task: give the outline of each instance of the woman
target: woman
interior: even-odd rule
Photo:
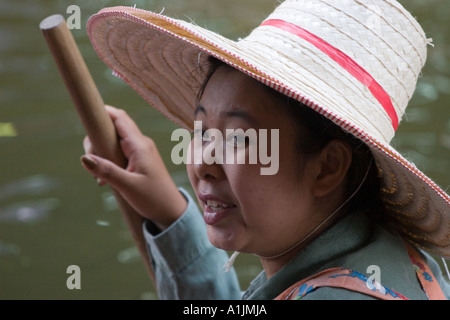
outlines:
[[[130,164],[123,170],[92,154],[82,157],[86,169],[118,190],[147,221],[144,230],[154,263],[160,298],[202,298],[233,299],[242,298],[235,272],[225,273],[219,269],[228,256],[220,249],[259,255],[264,270],[244,293],[245,299],[320,299],[407,298],[411,299],[444,298],[449,292],[437,265],[427,254],[413,248],[420,247],[443,256],[450,256],[450,197],[389,146],[425,61],[428,39],[411,15],[395,1],[374,1],[370,8],[357,1],[288,1],[281,4],[267,20],[243,41],[234,42],[193,25],[134,8],[106,8],[89,20],[88,32],[99,55],[111,68],[155,107],[184,128],[192,128],[195,120],[202,125],[191,143],[194,158],[196,142],[214,158],[226,148],[210,148],[221,144],[234,146],[237,158],[243,149],[244,164],[227,161],[223,163],[190,160],[188,174],[204,216],[199,215],[191,197],[183,190],[178,190],[167,172],[153,142],[142,134],[131,119],[122,111],[108,107],[121,140],[121,146]],[[255,141],[247,136],[236,135],[236,129],[269,131],[280,136],[266,145],[269,151],[278,153],[277,172],[272,175],[262,175],[263,161],[250,162]],[[381,276],[381,284],[368,279],[365,275],[375,265]],[[212,128],[225,134],[222,142],[207,136]],[[366,22],[376,16],[380,28],[370,29]],[[89,140],[85,140],[85,148],[90,154]]]

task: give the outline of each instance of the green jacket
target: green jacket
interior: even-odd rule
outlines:
[[[144,231],[155,269],[160,299],[242,299],[270,300],[275,298],[286,289],[298,281],[326,269],[340,267],[351,269],[364,275],[371,276],[374,269],[378,271],[378,281],[385,287],[413,300],[426,299],[402,239],[398,236],[387,231],[379,225],[373,224],[365,213],[355,212],[348,214],[302,249],[296,257],[268,280],[264,271],[254,279],[248,289],[242,294],[235,270],[225,273],[222,267],[228,259],[227,253],[212,246],[206,237],[206,226],[193,200],[186,191],[181,190],[190,204],[183,216],[166,231],[159,233],[149,221],[144,226]],[[373,299],[373,297],[344,289],[327,287],[322,287],[305,296],[304,299],[324,300],[331,299]],[[444,278],[439,266],[431,256],[423,252],[425,260],[439,283],[446,297],[450,299],[450,285]]]

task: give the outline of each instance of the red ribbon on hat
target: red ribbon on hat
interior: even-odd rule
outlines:
[[[390,118],[391,119],[394,130],[397,130],[399,123],[398,117],[391,100],[388,94],[378,82],[364,69],[346,54],[331,45],[322,39],[302,28],[294,24],[278,19],[270,19],[263,22],[261,26],[272,26],[288,32],[297,36],[307,41],[326,54],[348,72],[369,89],[372,94],[383,107]]]

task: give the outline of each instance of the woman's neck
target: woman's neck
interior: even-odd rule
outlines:
[[[275,258],[272,258],[260,257],[261,264],[264,270],[265,270],[266,276],[268,279],[270,278],[283,267],[287,264],[288,264],[290,260],[294,258],[303,247],[304,246],[299,246],[297,247],[283,255]]]

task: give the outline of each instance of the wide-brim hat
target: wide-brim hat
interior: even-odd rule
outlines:
[[[174,19],[155,13],[131,7],[116,7],[103,9],[88,20],[87,30],[93,46],[101,59],[121,78],[155,108],[181,127],[192,129],[197,98],[200,90],[207,77],[210,55],[272,88],[309,106],[367,144],[374,155],[381,181],[380,193],[385,207],[387,223],[408,241],[433,253],[448,258],[450,257],[450,196],[393,148],[390,143],[415,89],[417,81],[426,60],[428,40],[419,24],[398,2],[391,0],[286,0],[246,38],[234,41],[189,22]]]

